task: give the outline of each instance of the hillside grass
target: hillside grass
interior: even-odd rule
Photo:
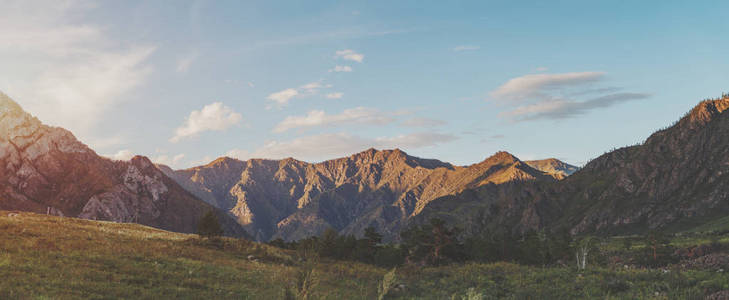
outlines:
[[[55,217],[25,213],[0,212],[0,279],[0,299],[71,299],[80,298],[103,299],[125,298],[140,299],[282,299],[286,290],[293,287],[299,274],[311,263],[301,259],[297,253],[243,240],[230,239],[206,240],[193,235],[173,233],[133,224],[122,224]],[[469,263],[425,268],[410,266],[397,269],[395,288],[388,294],[391,299],[461,299],[468,296],[480,295],[484,299],[582,299],[587,298],[620,299],[650,298],[659,299],[700,299],[713,292],[729,289],[729,274],[708,270],[660,270],[595,267],[581,273],[570,267],[531,267],[508,263],[481,264]],[[312,299],[377,299],[379,283],[388,270],[353,262],[322,260],[314,265],[315,284],[312,293]]]

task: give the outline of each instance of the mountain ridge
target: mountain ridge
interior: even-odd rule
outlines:
[[[0,209],[19,210],[90,219],[120,222],[132,222],[180,232],[195,232],[197,220],[207,211],[216,209],[197,199],[157,169],[148,158],[138,156],[129,161],[114,161],[100,156],[86,145],[77,140],[72,133],[62,128],[45,125],[25,111],[5,94],[0,93],[0,168],[4,169],[0,176]],[[228,235],[244,235],[226,215],[218,213]]]
[[[729,129],[729,97],[725,95],[721,98],[701,102],[671,126],[653,133],[642,144],[620,148],[595,158],[574,174],[558,182],[538,182],[517,186],[503,186],[498,189],[480,188],[435,200],[421,218],[441,217],[472,232],[487,231],[508,231],[514,233],[543,229],[558,231],[566,230],[573,234],[625,234],[640,233],[651,230],[677,230],[729,215]]]
[[[200,198],[238,217],[239,223],[260,239],[283,238],[289,240],[302,238],[317,234],[330,227],[349,234],[359,234],[368,226],[374,226],[393,237],[408,219],[418,214],[431,200],[467,189],[489,184],[500,184],[512,181],[545,180],[555,180],[554,176],[538,171],[507,152],[498,152],[481,162],[467,166],[457,166],[434,159],[425,159],[412,156],[399,149],[381,150],[371,148],[348,156],[316,163],[309,163],[289,158],[281,160],[252,159],[243,161],[227,157],[221,157],[205,165],[181,170],[173,170],[168,167],[161,168],[168,176]]]

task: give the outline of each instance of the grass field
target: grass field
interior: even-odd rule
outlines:
[[[121,224],[54,217],[24,213],[0,212],[0,289],[0,299],[60,299],[83,298],[104,299],[113,298],[154,299],[283,299],[287,290],[296,290],[297,278],[313,267],[309,288],[310,299],[377,299],[380,282],[387,270],[357,263],[321,260],[315,263],[301,259],[296,253],[244,240],[222,239],[218,242],[202,240],[195,235],[173,233],[133,224]],[[405,299],[578,299],[588,298],[615,299],[653,298],[658,299],[700,299],[713,292],[729,289],[729,274],[712,270],[660,270],[595,267],[581,273],[570,267],[528,267],[509,263],[479,264],[470,263],[428,268],[404,267],[397,270],[394,287],[387,297]]]

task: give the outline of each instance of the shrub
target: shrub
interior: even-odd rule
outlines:
[[[211,210],[206,213],[200,220],[198,224],[198,234],[207,238],[219,237],[223,234],[223,230],[219,222],[216,214]]]
[[[378,300],[383,300],[385,297],[395,285],[396,277],[396,268],[390,271],[383,276],[383,279],[378,287]]]

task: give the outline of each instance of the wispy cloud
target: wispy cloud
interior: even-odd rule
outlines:
[[[205,106],[200,110],[195,110],[191,112],[181,127],[177,128],[174,135],[169,141],[175,143],[183,139],[194,137],[206,131],[222,131],[240,123],[242,120],[242,116],[220,102],[216,102]]]
[[[475,45],[461,45],[454,47],[452,50],[456,52],[471,51],[479,50],[482,47]]]
[[[124,150],[120,150],[114,154],[104,155],[103,156],[107,157],[114,160],[127,161],[134,157],[135,155],[132,151],[127,149],[122,149]]]
[[[354,69],[350,66],[344,66],[338,65],[328,71],[331,72],[352,72],[353,70]]]
[[[108,37],[104,27],[79,22],[77,17],[93,11],[94,3],[85,1],[5,1],[0,12],[0,49],[4,54],[0,59],[4,69],[21,68],[25,71],[0,74],[0,81],[8,83],[7,91],[26,109],[48,123],[68,128],[85,140],[93,140],[98,123],[113,107],[126,100],[125,94],[142,85],[152,70],[146,61],[156,49],[154,45],[125,43]]]
[[[345,60],[354,61],[360,63],[362,63],[364,59],[364,55],[360,53],[358,53],[353,50],[349,49],[344,49],[346,50],[340,50],[335,52],[335,57],[338,58]]]
[[[573,73],[547,74],[531,74],[518,77],[511,79],[489,94],[493,99],[503,101],[519,101],[526,100],[530,98],[549,98],[549,92],[562,88],[572,87],[589,83],[593,83],[603,79],[605,72],[575,72]]]
[[[175,168],[173,167],[178,167],[179,165],[185,157],[185,154],[178,154],[173,156],[165,155],[167,154],[164,154],[153,157],[149,159],[156,164],[160,164],[169,166]]]
[[[341,92],[336,92],[332,93],[328,93],[325,97],[328,99],[340,99],[342,98],[344,94]]]
[[[273,93],[268,96],[267,99],[273,101],[279,107],[286,106],[290,100],[298,95],[299,95],[299,93],[296,89],[290,88],[277,92]]]
[[[549,100],[533,104],[518,107],[513,110],[501,114],[517,121],[523,121],[543,119],[566,119],[584,114],[591,110],[609,107],[619,103],[648,98],[651,95],[642,93],[619,93],[615,94],[611,94],[583,101],[565,99],[561,100]]]
[[[281,108],[287,106],[292,99],[300,97],[305,97],[315,95],[322,89],[332,88],[332,85],[326,84],[321,83],[323,82],[311,82],[301,86],[297,88],[290,88],[273,93],[267,96],[267,100],[273,102],[273,105],[266,106],[268,110],[274,107]]]
[[[598,85],[605,81],[605,72],[575,72],[573,73],[549,74],[531,74],[511,79],[490,93],[491,100],[513,107],[508,111],[503,112],[499,115],[514,121],[526,121],[542,119],[548,119],[557,120],[575,117],[597,109],[609,107],[620,103],[648,98],[649,94],[632,92],[616,93],[621,89],[614,87],[602,87]],[[593,95],[592,99],[584,99],[589,95]]]
[[[193,51],[189,53],[182,56],[178,58],[176,66],[176,71],[179,73],[187,73],[187,72],[198,57],[200,55],[195,51]]]
[[[395,119],[376,109],[361,107],[351,109],[347,109],[338,114],[330,115],[320,110],[314,110],[310,111],[304,116],[290,116],[286,118],[275,127],[272,131],[278,133],[287,131],[292,129],[313,127],[336,126],[357,124],[376,125],[385,125],[394,122]]]
[[[402,148],[407,150],[428,147],[451,142],[457,139],[454,135],[431,132],[423,132],[386,137],[368,138],[344,133],[324,134],[302,137],[287,141],[270,141],[260,148],[252,152],[236,149],[229,151],[226,155],[240,159],[260,158],[279,159],[289,157],[312,161],[316,161],[349,155],[371,147],[382,149]]]

